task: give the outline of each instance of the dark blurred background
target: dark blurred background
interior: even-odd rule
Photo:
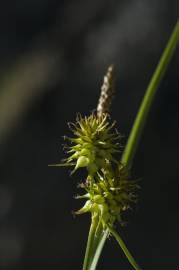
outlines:
[[[113,0],[77,1],[37,0],[26,1],[22,0],[10,1],[1,1],[0,17],[0,164],[0,270],[75,269],[82,269],[82,265],[90,219],[88,215],[74,218],[71,212],[79,208],[83,204],[72,197],[79,192],[76,187],[80,179],[80,174],[70,178],[68,169],[52,168],[46,166],[51,163],[58,163],[64,156],[61,144],[63,143],[62,135],[69,134],[67,122],[74,121],[77,111],[87,115],[96,107],[104,74],[109,64],[115,63],[117,76],[115,98],[112,108],[112,117],[117,120],[119,130],[125,137],[123,146],[148,83],[178,17],[179,5],[178,0]],[[155,99],[135,160],[132,174],[135,179],[141,179],[140,183],[141,187],[139,203],[128,219],[128,225],[124,228],[117,228],[143,270],[166,269],[178,270],[178,247],[179,233],[178,192],[179,188],[178,169],[179,107],[179,82],[178,78],[179,62],[179,48],[176,52]],[[106,244],[98,268],[100,270],[132,269],[114,239],[110,239]]]

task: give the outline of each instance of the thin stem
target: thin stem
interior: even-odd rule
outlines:
[[[115,238],[119,244],[121,248],[126,256],[130,263],[133,267],[136,270],[141,270],[141,268],[140,268],[131,254],[128,249],[124,242],[120,236],[113,228],[108,226],[108,228],[110,232]]]
[[[90,230],[88,240],[88,244],[90,247],[90,252],[89,250],[87,251],[86,249],[86,257],[85,261],[87,261],[84,263],[86,268],[84,269],[96,269],[96,267],[98,260],[98,258],[96,262],[95,258],[97,254],[97,247],[102,246],[105,241],[104,239],[102,242],[102,240],[106,234],[106,232],[104,232],[103,227],[99,218],[96,217],[95,223],[93,228],[90,228]]]
[[[100,219],[98,221],[97,229],[96,227],[95,235],[93,243],[93,251],[95,252],[96,251],[96,247],[98,246],[99,241],[100,241],[103,234],[103,229]]]
[[[106,240],[109,234],[109,230],[107,228],[104,232],[103,230],[97,246],[96,247],[96,248],[93,258],[92,262],[90,266],[90,270],[95,270],[98,263],[101,252],[104,246]]]
[[[85,255],[83,266],[83,270],[88,270],[89,268],[89,266],[91,262],[92,257],[93,258],[92,254],[93,256],[93,246],[96,230],[98,223],[98,217],[96,216],[92,216],[91,224],[88,237],[87,245]]]
[[[127,168],[131,169],[133,159],[140,139],[149,111],[157,89],[161,80],[162,79],[170,61],[179,41],[179,22],[178,20],[169,40],[161,58],[155,71],[150,82],[143,99],[136,117],[127,142],[121,161]],[[104,245],[106,238],[104,234],[97,247],[92,264],[90,266],[95,266],[89,270],[95,270],[98,261]]]
[[[167,45],[160,60],[156,69],[153,76],[152,77],[145,94],[138,112],[128,139],[121,161],[126,167],[130,169],[132,165],[133,159],[144,127],[144,125],[153,101],[155,95],[159,85],[165,73],[169,63],[176,48],[178,44],[179,40],[179,21],[178,21],[175,26]]]

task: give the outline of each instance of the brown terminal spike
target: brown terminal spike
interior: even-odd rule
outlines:
[[[114,66],[112,65],[111,64],[108,68],[106,75],[105,74],[103,84],[101,88],[101,93],[98,104],[97,109],[97,115],[99,118],[105,113],[109,113],[110,108],[112,100],[114,93]]]

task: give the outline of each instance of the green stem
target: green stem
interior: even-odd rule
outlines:
[[[175,26],[167,45],[160,60],[156,69],[153,76],[152,77],[145,94],[138,112],[136,117],[131,131],[124,151],[122,157],[121,162],[129,169],[131,168],[134,156],[144,127],[144,125],[153,101],[155,95],[159,85],[164,75],[169,63],[176,48],[179,42],[179,21],[178,21]]]
[[[110,232],[115,238],[119,244],[121,248],[126,256],[130,263],[133,267],[136,270],[141,270],[141,269],[138,265],[133,257],[127,248],[124,242],[118,233],[112,228],[108,226],[108,228]]]
[[[93,251],[95,252],[99,242],[100,241],[103,234],[103,228],[100,220],[99,218],[98,223],[96,230],[94,239],[93,244]]]
[[[162,79],[171,59],[174,52],[179,42],[179,22],[178,20],[169,40],[161,58],[153,75],[145,94],[136,117],[127,142],[121,161],[127,168],[131,169],[133,159],[140,139],[149,111],[157,89],[161,80]],[[89,270],[95,270],[98,261],[107,237],[105,234],[101,239],[98,244],[91,267],[94,267]]]
[[[99,260],[100,255],[106,240],[109,234],[109,230],[107,228],[106,230],[101,232],[101,235],[99,239],[98,244],[96,247],[96,250],[95,250],[92,262],[90,266],[90,270],[95,270]]]
[[[96,216],[92,216],[91,224],[88,237],[87,245],[85,255],[83,266],[83,270],[89,270],[89,265],[90,267],[91,260],[93,257],[93,247],[95,236],[96,230],[98,223],[98,217]]]
[[[97,255],[97,247],[101,246],[102,243],[102,246],[104,241],[105,240],[101,241],[105,234],[105,233],[103,230],[103,228],[100,220],[96,215],[95,219],[92,219],[92,221],[89,233],[87,246],[84,263],[83,268],[83,270],[86,269],[96,269],[96,267],[98,260],[98,258],[96,262],[95,258],[95,255]],[[98,244],[101,243],[100,245]]]

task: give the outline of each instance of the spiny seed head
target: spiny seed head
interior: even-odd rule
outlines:
[[[137,201],[136,190],[139,186],[135,182],[128,179],[128,175],[122,167],[114,173],[112,178],[108,173],[104,172],[103,174],[98,174],[98,181],[91,183],[90,186],[87,184],[83,186],[87,192],[84,196],[78,196],[78,198],[88,198],[88,199],[84,206],[78,211],[75,213],[80,214],[90,212],[93,214],[97,214],[101,220],[104,228],[107,224],[112,226],[117,219],[123,225],[122,216],[123,212],[127,210]]]
[[[101,169],[106,167],[108,163],[115,162],[114,154],[119,151],[119,143],[117,142],[120,136],[114,129],[115,123],[110,124],[109,118],[107,114],[103,114],[99,119],[94,113],[87,117],[83,117],[79,114],[75,124],[69,124],[74,136],[73,138],[68,138],[71,144],[68,148],[67,153],[71,155],[64,161],[70,165],[76,163],[74,171],[82,167],[86,167],[88,171],[89,175],[93,175]]]

